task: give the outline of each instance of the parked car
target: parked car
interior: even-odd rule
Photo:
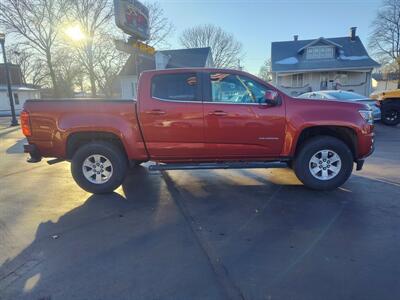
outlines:
[[[372,111],[374,120],[377,121],[381,119],[381,110],[377,105],[375,100],[356,93],[347,91],[339,90],[325,90],[323,91],[318,91],[301,94],[298,98],[310,99],[335,100],[346,102],[360,102],[367,105]]]
[[[400,123],[400,88],[395,90],[391,90],[385,91],[371,95],[371,98],[377,100],[376,102],[377,106],[381,108],[382,114],[382,122],[387,125],[394,126]]]
[[[72,176],[83,189],[93,193],[111,192],[123,182],[129,162],[155,161],[150,170],[230,168],[263,168],[292,167],[300,180],[309,188],[321,190],[333,189],[343,184],[351,174],[355,162],[357,170],[361,170],[365,158],[373,152],[373,116],[367,106],[358,102],[341,103],[334,101],[311,101],[292,98],[258,78],[245,72],[234,70],[190,68],[144,71],[138,81],[138,100],[101,100],[97,99],[67,100],[28,100],[21,116],[22,130],[28,141],[24,148],[31,155],[30,162],[38,162],[44,157],[56,157],[50,163],[65,160],[71,161]]]

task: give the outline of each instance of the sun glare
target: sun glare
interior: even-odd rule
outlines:
[[[74,26],[70,26],[65,29],[65,33],[71,40],[76,41],[80,41],[84,39],[85,37],[85,36],[82,30],[79,26],[80,25],[72,25]]]

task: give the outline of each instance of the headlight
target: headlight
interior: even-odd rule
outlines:
[[[373,114],[371,110],[359,110],[359,112],[362,117],[368,124],[373,125]]]

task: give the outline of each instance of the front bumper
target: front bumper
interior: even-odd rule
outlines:
[[[371,155],[374,151],[375,150],[374,141],[373,143],[370,150],[368,154],[366,155],[361,159],[359,159],[355,160],[356,166],[356,171],[358,171],[362,170],[365,160],[365,158],[366,158]]]
[[[25,144],[24,147],[24,152],[30,154],[30,156],[27,160],[27,162],[32,163],[40,162],[42,158],[40,152],[36,146],[37,145],[31,144]]]

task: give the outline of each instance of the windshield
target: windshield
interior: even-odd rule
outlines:
[[[338,91],[336,92],[326,92],[327,95],[335,99],[346,100],[356,100],[365,99],[365,97],[359,94],[352,92],[342,91]]]

